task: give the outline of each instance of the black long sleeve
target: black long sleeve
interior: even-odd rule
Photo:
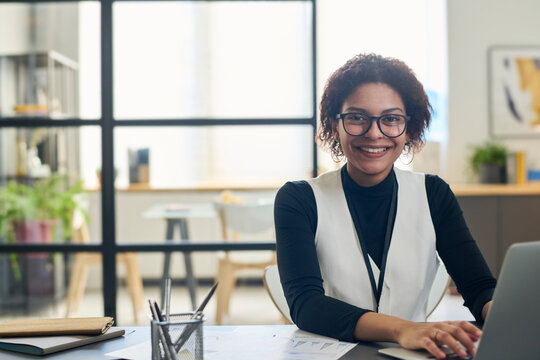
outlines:
[[[432,218],[436,233],[436,244],[437,250],[446,267],[449,274],[457,285],[459,291],[465,300],[464,305],[467,306],[477,321],[482,321],[481,312],[484,304],[492,298],[496,282],[489,268],[469,230],[463,217],[462,211],[455,197],[448,184],[435,175],[426,175],[426,187]]]
[[[278,192],[275,203],[275,216],[278,262],[282,283],[293,321],[302,329],[347,341],[354,341],[353,334],[358,319],[369,310],[363,309],[324,295],[323,285],[314,241],[317,224],[317,209],[314,195],[310,185],[304,181],[286,183]],[[426,188],[431,215],[437,238],[436,249],[464,298],[465,304],[479,321],[482,306],[492,298],[495,281],[465,223],[458,203],[449,186],[437,176],[426,175]],[[344,170],[344,191],[352,191],[362,199],[361,223],[370,223],[370,234],[374,234],[368,241],[368,251],[374,259],[379,258],[382,251],[382,243],[379,228],[386,222],[384,214],[388,215],[389,191],[385,181],[373,188],[369,188],[369,192],[352,182]]]

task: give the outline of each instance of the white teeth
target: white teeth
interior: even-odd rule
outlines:
[[[388,148],[373,148],[361,147],[361,150],[364,151],[371,153],[379,153],[384,151]]]

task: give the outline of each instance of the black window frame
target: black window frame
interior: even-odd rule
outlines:
[[[199,243],[151,244],[117,244],[116,239],[116,224],[114,174],[114,128],[119,127],[150,126],[199,126],[260,125],[302,125],[311,126],[313,137],[312,157],[313,177],[317,176],[317,146],[314,140],[317,128],[316,63],[316,0],[174,0],[190,2],[290,2],[311,3],[312,9],[311,38],[312,88],[312,116],[303,118],[245,118],[241,119],[219,118],[206,119],[202,118],[180,119],[115,120],[113,114],[113,6],[115,2],[132,2],[140,0],[100,0],[101,41],[101,118],[94,120],[71,118],[59,120],[36,117],[27,117],[23,119],[14,117],[0,117],[0,128],[68,127],[98,126],[101,130],[102,176],[101,198],[102,202],[102,244],[52,244],[48,245],[30,244],[0,244],[0,253],[21,253],[36,252],[57,253],[96,252],[101,253],[103,261],[102,281],[103,293],[104,315],[117,318],[116,254],[128,251],[133,252],[177,252],[235,250],[275,250],[275,243],[263,242],[224,243],[220,241]],[[25,1],[12,0],[11,3],[77,3],[81,1],[65,0],[47,0]],[[156,2],[165,0],[142,0],[148,2]]]

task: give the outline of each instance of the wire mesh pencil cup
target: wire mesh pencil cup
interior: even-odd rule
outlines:
[[[170,314],[169,321],[151,321],[151,330],[152,360],[203,360],[203,323],[202,314],[197,314],[193,312],[188,312],[184,313]]]

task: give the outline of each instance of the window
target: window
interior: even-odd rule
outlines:
[[[46,246],[32,245],[52,258],[62,258],[67,277],[56,284],[63,288],[52,297],[67,291],[69,271],[74,265],[74,253],[91,250],[102,254],[103,278],[92,286],[103,287],[104,314],[115,316],[116,308],[115,254],[131,250],[159,252],[173,249],[163,243],[162,231],[134,231],[133,224],[144,224],[142,204],[151,204],[164,199],[185,199],[197,202],[214,198],[217,191],[198,194],[183,191],[189,189],[235,187],[274,188],[286,180],[306,177],[315,173],[316,155],[313,141],[315,125],[314,1],[181,1],[177,2],[104,0],[85,2],[38,2],[1,4],[0,18],[0,149],[2,185],[12,180],[35,187],[38,180],[56,172],[73,174],[83,179],[87,191],[90,244],[59,241]],[[0,234],[2,259],[9,259],[8,253],[24,251],[17,242],[7,243],[5,234]],[[219,234],[210,230],[200,248],[214,250],[224,246],[216,240]],[[175,251],[184,251],[187,247],[174,247]],[[15,32],[16,36],[5,37],[1,35]]]

